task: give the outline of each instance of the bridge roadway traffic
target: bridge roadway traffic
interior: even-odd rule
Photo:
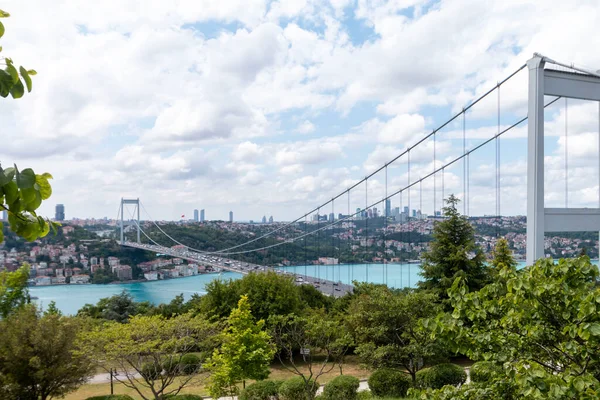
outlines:
[[[293,276],[296,285],[309,284],[324,294],[336,297],[340,297],[353,291],[353,286],[339,282],[321,279],[314,277],[301,275],[268,267],[221,257],[214,254],[204,254],[188,250],[180,249],[174,249],[161,246],[125,241],[122,245],[180,258],[205,266],[209,266],[218,270],[225,270],[242,274],[247,274],[251,272],[260,272],[273,271],[279,274]]]

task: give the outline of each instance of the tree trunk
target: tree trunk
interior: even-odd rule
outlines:
[[[245,380],[242,381],[243,385],[243,389],[245,389]]]

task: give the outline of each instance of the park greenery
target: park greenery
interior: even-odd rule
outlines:
[[[63,316],[54,304],[44,312],[33,306],[27,290],[28,266],[13,272],[0,271],[0,336],[8,339],[0,343],[0,396],[31,400],[55,398],[76,390],[97,369],[118,370],[117,380],[144,399],[164,400],[200,383],[213,395],[236,394],[243,399],[314,399],[318,388],[326,384],[321,399],[347,399],[371,397],[430,399],[596,399],[600,390],[600,302],[599,271],[586,256],[557,262],[543,259],[519,271],[505,240],[499,239],[487,264],[474,241],[472,225],[457,212],[457,200],[451,197],[446,208],[448,217],[436,225],[419,289],[392,289],[385,285],[355,282],[354,291],[340,298],[327,297],[309,285],[297,285],[293,277],[270,272],[249,274],[238,280],[215,280],[206,286],[206,294],[185,299],[182,294],[165,305],[137,302],[125,292],[83,307],[76,316]],[[356,397],[357,383],[344,366],[349,353],[371,372],[370,393]],[[284,381],[267,380],[274,365],[278,365],[292,377]],[[474,363],[469,384],[462,366],[450,363],[457,359]],[[334,371],[339,377],[328,383],[323,379]]]

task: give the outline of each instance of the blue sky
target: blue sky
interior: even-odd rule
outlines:
[[[116,217],[120,197],[140,197],[153,218],[173,220],[204,207],[208,219],[226,219],[231,209],[236,220],[260,220],[264,214],[279,220],[291,220],[332,197],[412,145],[539,52],[560,61],[600,69],[599,38],[595,31],[600,19],[596,1],[580,0],[559,3],[539,0],[491,2],[472,0],[329,0],[253,0],[103,1],[86,8],[77,0],[10,2],[2,5],[13,16],[5,22],[7,33],[1,40],[3,54],[36,71],[33,92],[19,101],[1,100],[0,114],[4,130],[0,161],[54,174],[54,195],[41,211],[52,216],[55,203],[65,203],[67,217]],[[598,105],[572,101],[568,106],[570,206],[596,206],[598,202]],[[503,214],[525,213],[526,129],[525,123],[501,140]],[[561,206],[564,200],[565,106],[560,101],[546,112],[547,206]],[[490,144],[470,158],[469,210],[472,215],[492,214],[495,209],[495,145]],[[411,178],[422,176],[452,159],[462,151],[462,120],[436,134],[436,161],[431,140],[412,154]],[[468,146],[474,146],[497,131],[497,97],[495,93],[466,115]],[[506,126],[526,115],[527,74],[525,69],[501,88],[501,126]],[[423,182],[423,212],[430,214],[440,207],[442,174]],[[463,167],[460,163],[444,172],[444,192],[463,196]],[[403,159],[388,167],[388,194],[407,184],[407,167]],[[383,172],[369,180],[369,199],[376,201],[386,192]],[[363,188],[351,191],[351,209],[365,205]],[[419,192],[411,189],[411,206],[419,203]]]

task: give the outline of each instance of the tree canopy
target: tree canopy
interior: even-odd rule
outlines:
[[[464,354],[475,360],[489,360],[504,365],[504,373],[488,386],[487,391],[494,387],[498,388],[497,397],[509,385],[514,388],[515,398],[550,399],[591,399],[600,397],[600,290],[597,286],[598,267],[591,264],[587,256],[576,259],[561,259],[556,263],[550,259],[541,259],[531,266],[519,271],[506,267],[500,271],[501,279],[475,292],[470,292],[463,279],[457,278],[450,291],[453,313],[440,315],[435,322],[437,335],[445,339],[446,346]],[[434,321],[425,321],[427,326]]]
[[[423,254],[422,274],[423,279],[419,284],[420,288],[430,290],[437,294],[443,300],[448,300],[447,291],[457,277],[462,277],[470,290],[476,290],[484,286],[488,279],[487,268],[485,264],[485,257],[480,248],[475,244],[474,229],[467,219],[458,212],[457,207],[459,200],[452,194],[446,201],[446,205],[443,209],[445,219],[435,224],[433,234],[434,239],[431,244],[430,250]]]

